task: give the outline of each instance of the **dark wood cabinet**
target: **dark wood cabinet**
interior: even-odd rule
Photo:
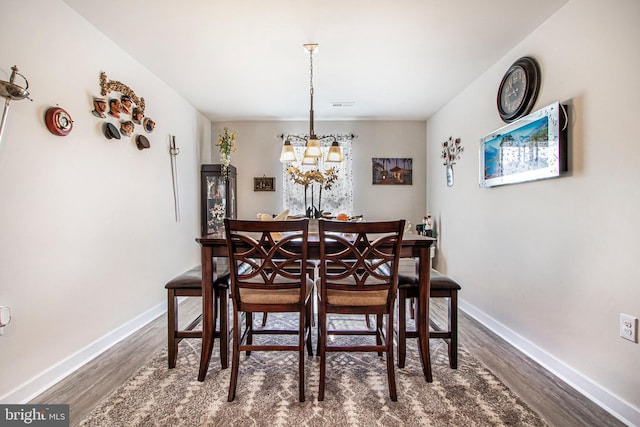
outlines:
[[[201,231],[202,235],[206,235],[215,232],[219,227],[223,226],[224,218],[231,218],[235,219],[237,216],[237,199],[236,195],[237,181],[237,172],[235,167],[230,165],[228,169],[228,178],[225,180],[222,175],[222,164],[203,164],[201,167]]]

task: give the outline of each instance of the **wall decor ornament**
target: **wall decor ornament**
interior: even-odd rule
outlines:
[[[268,177],[265,176],[261,177],[254,177],[254,191],[275,191],[275,177]]]
[[[143,127],[145,131],[145,132],[150,133],[155,129],[155,122],[151,119],[147,117],[143,121]]]
[[[443,150],[442,151],[441,158],[444,159],[444,164],[446,168],[446,178],[447,186],[452,187],[454,183],[454,179],[453,166],[455,163],[455,161],[459,159],[461,154],[464,150],[464,148],[461,144],[460,138],[456,138],[455,140],[451,137],[442,143]]]
[[[480,187],[488,187],[557,177],[568,170],[568,142],[567,127],[568,121],[567,106],[556,102],[548,106],[536,111],[493,132],[480,139],[479,167],[480,177]]]
[[[152,133],[155,127],[155,122],[148,117],[144,118],[145,104],[144,98],[138,97],[130,87],[121,82],[108,80],[105,73],[101,72],[99,81],[100,85],[100,96],[93,96],[93,109],[92,114],[96,117],[102,119],[117,119],[104,124],[102,130],[107,139],[119,139],[129,136],[139,150],[150,148],[150,143],[149,139],[141,135],[134,134],[137,125],[141,126],[146,133]]]
[[[412,158],[372,158],[372,185],[412,185]]]
[[[5,102],[1,120],[0,121],[0,141],[1,141],[8,113],[10,102],[13,100],[17,100],[28,99],[33,101],[29,96],[28,90],[29,86],[27,79],[23,75],[18,72],[18,68],[14,65],[11,69],[12,71],[9,82],[0,80],[0,96],[5,98]],[[24,88],[15,83],[16,76],[20,76],[24,81]]]
[[[179,196],[178,180],[177,165],[177,160],[176,158],[180,151],[176,144],[175,136],[171,136],[170,139],[169,152],[171,159],[171,166],[172,180],[174,200],[174,209],[176,222],[180,222]]]
[[[511,122],[530,113],[536,101],[539,91],[541,83],[541,75],[540,68],[537,62],[533,57],[526,56],[520,58],[512,64],[503,77],[498,90],[497,97],[497,109],[502,120],[507,123]]]
[[[136,145],[139,150],[141,150],[149,148],[150,146],[149,140],[143,135],[137,135],[135,139],[136,141]]]
[[[109,93],[115,91],[127,96],[129,100],[133,102],[141,111],[144,115],[145,109],[145,102],[144,98],[138,98],[135,93],[131,88],[125,84],[118,81],[112,81],[107,79],[106,73],[101,72],[100,76],[100,80],[101,96],[108,96]]]
[[[46,110],[45,117],[45,123],[49,131],[53,134],[59,136],[64,136],[68,135],[71,131],[73,127],[73,121],[68,113],[64,109],[57,107],[52,107]]]
[[[122,121],[120,125],[120,131],[122,135],[129,137],[132,133],[134,129],[134,125],[132,121],[130,120],[125,120],[127,121]]]
[[[111,123],[106,122],[108,123],[104,123],[103,128],[103,132],[106,138],[109,139],[121,139],[121,136],[119,131],[117,127]]]
[[[107,104],[107,99],[102,97],[94,97],[93,101],[94,109],[92,112],[93,115],[99,118],[106,118]]]

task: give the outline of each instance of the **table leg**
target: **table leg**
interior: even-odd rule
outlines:
[[[202,324],[202,344],[200,365],[198,377],[198,381],[204,381],[209,365],[212,353],[214,338],[214,305],[213,289],[214,263],[212,257],[212,247],[202,246],[201,251],[202,275],[203,319]]]
[[[432,382],[432,373],[429,346],[429,314],[430,286],[430,247],[421,247],[420,251],[418,271],[419,281],[419,285],[418,312],[416,317],[420,355],[424,375],[427,382]]]

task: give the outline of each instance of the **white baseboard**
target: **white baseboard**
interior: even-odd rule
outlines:
[[[474,306],[461,299],[459,303],[459,308],[545,368],[589,399],[621,421],[630,426],[640,426],[640,409],[621,399],[570,366],[548,353]]]
[[[15,389],[0,397],[0,404],[25,404],[33,399],[111,347],[162,315],[167,312],[167,303],[165,302],[152,308],[95,341]]]

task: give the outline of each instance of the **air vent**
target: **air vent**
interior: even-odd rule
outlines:
[[[332,102],[331,105],[333,107],[351,107],[355,105],[355,102]]]

